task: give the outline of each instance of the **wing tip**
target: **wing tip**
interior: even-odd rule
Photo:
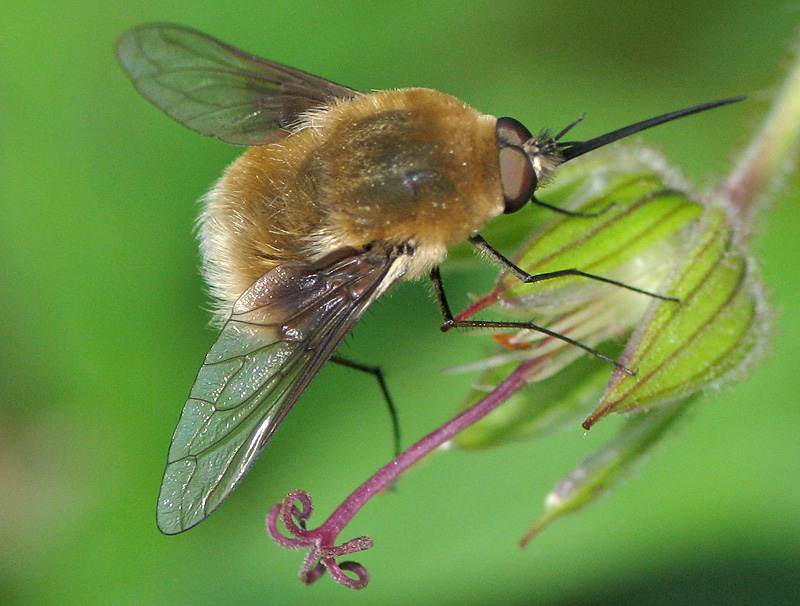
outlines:
[[[196,511],[194,515],[186,516],[176,510],[168,500],[163,499],[159,499],[156,515],[156,526],[162,534],[170,536],[182,533],[194,527],[207,518],[208,514],[197,515]]]
[[[174,525],[172,522],[165,521],[157,516],[156,523],[158,530],[163,534],[169,536],[173,536],[181,533],[187,529],[180,526],[176,527]]]

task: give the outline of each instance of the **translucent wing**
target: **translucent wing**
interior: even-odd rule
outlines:
[[[122,66],[142,95],[174,119],[192,130],[236,145],[257,145],[265,143],[270,133],[295,122],[299,114],[334,98],[351,98],[357,95],[357,91],[295,69],[252,56],[199,32],[184,27],[166,24],[150,24],[133,29],[122,36],[117,46],[117,53]]]
[[[403,271],[402,257],[377,253],[351,251],[335,260],[323,261],[313,266],[297,262],[288,262],[270,271],[251,286],[239,299],[199,372],[174,434],[158,501],[157,524],[164,534],[177,534],[201,522],[225,499],[241,480],[299,397],[365,310]]]

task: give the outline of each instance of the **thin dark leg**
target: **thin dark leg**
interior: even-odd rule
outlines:
[[[551,279],[567,276],[579,276],[609,284],[659,299],[668,301],[679,302],[676,298],[662,295],[645,290],[614,280],[575,269],[568,269],[532,275],[521,269],[495,249],[479,235],[470,236],[470,241],[481,251],[523,282],[529,284]]]
[[[536,331],[560,340],[577,347],[613,365],[633,377],[635,373],[617,361],[580,342],[558,333],[532,323],[505,321],[477,321],[455,320],[446,297],[439,268],[435,267],[431,272],[430,276],[443,319],[442,332],[455,328],[500,328],[527,329]]]
[[[377,366],[366,365],[350,360],[338,355],[330,357],[330,361],[345,367],[368,373],[374,376],[377,380],[384,397],[389,410],[393,431],[395,457],[399,455],[401,451],[400,442],[400,429],[397,411],[389,392],[381,369]]]
[[[605,207],[598,211],[593,213],[584,213],[571,211],[543,202],[534,196],[530,199],[532,203],[547,209],[570,217],[585,218],[593,218],[601,215],[605,213],[614,206],[613,202],[608,203]]]

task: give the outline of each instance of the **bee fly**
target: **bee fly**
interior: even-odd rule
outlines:
[[[491,218],[520,210],[527,202],[541,203],[533,195],[560,164],[626,136],[675,119],[740,100],[733,98],[707,103],[647,120],[584,142],[561,142],[562,135],[534,137],[519,121],[482,114],[452,96],[420,87],[366,94],[289,67],[252,56],[198,32],[174,25],[150,24],[125,33],[117,47],[120,62],[140,94],[190,130],[249,148],[232,164],[207,195],[199,224],[205,276],[216,300],[222,330],[199,371],[173,436],[158,502],[157,522],[162,533],[177,534],[199,523],[215,510],[239,483],[293,406],[367,308],[397,280],[431,276],[446,328],[486,326],[544,329],[526,323],[457,321],[449,310],[438,268],[452,245],[468,240],[527,283],[564,275],[582,275],[648,294],[653,294],[573,269],[531,277],[494,250],[478,233]],[[601,354],[562,335],[553,335],[596,354]]]

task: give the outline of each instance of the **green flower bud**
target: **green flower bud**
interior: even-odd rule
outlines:
[[[593,217],[553,217],[535,232],[513,260],[532,275],[574,268],[677,300],[665,300],[574,275],[525,285],[511,275],[502,275],[491,292],[477,300],[460,318],[464,319],[481,310],[535,324],[601,351],[624,366],[610,372],[608,363],[551,336],[531,330],[494,334],[495,352],[477,362],[454,370],[482,371],[463,407],[474,404],[512,373],[522,373],[528,383],[485,418],[457,436],[454,443],[466,448],[481,448],[536,437],[578,422],[587,413],[583,426],[587,429],[608,413],[651,409],[647,414],[632,414],[613,438],[578,464],[548,495],[544,513],[522,540],[523,546],[553,520],[591,504],[630,473],[704,389],[741,376],[759,357],[769,326],[770,315],[754,264],[745,247],[751,220],[777,188],[781,176],[792,167],[800,139],[800,60],[796,61],[760,133],[745,152],[732,173],[712,194],[696,196],[656,152],[640,147],[615,147],[563,166],[553,184],[544,190],[548,204]]]
[[[654,151],[639,147],[613,149],[595,155],[591,160],[564,167],[556,187],[548,188],[548,202],[591,217],[557,216],[534,234],[515,259],[516,264],[532,275],[571,267],[679,300],[665,300],[577,275],[527,284],[506,273],[484,300],[491,311],[545,327],[619,359],[635,376],[616,369],[604,396],[603,387],[610,372],[607,362],[583,359],[584,351],[530,329],[493,335],[503,349],[482,361],[456,370],[478,369],[485,370],[465,404],[470,405],[500,382],[519,362],[527,361],[529,385],[498,410],[459,436],[455,442],[466,447],[490,446],[509,439],[527,438],[561,426],[600,399],[600,407],[583,423],[586,428],[608,412],[652,407],[688,397],[742,365],[755,349],[763,329],[764,308],[755,279],[748,277],[748,262],[721,207],[697,203],[677,176]]]
[[[597,420],[610,412],[650,407],[684,398],[707,386],[716,384],[720,379],[745,366],[755,352],[760,352],[758,344],[765,331],[766,310],[747,257],[741,247],[737,245],[734,231],[726,220],[726,213],[720,208],[710,208],[693,230],[691,240],[670,278],[666,292],[680,300],[680,304],[658,303],[650,312],[629,341],[620,361],[637,371],[635,378],[616,371],[598,407],[584,424],[587,429]]]

